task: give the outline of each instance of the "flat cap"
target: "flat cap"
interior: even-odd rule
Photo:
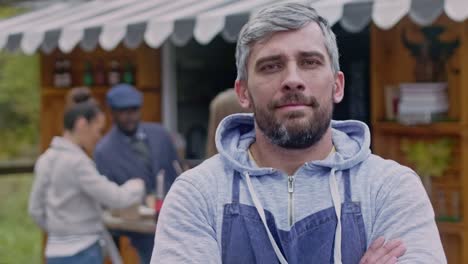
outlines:
[[[134,86],[127,84],[117,84],[110,89],[107,94],[106,97],[108,105],[113,109],[122,109],[136,107],[141,107],[142,101],[142,94]]]

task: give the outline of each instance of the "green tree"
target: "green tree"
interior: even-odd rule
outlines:
[[[39,106],[40,102],[39,91],[39,60],[37,55],[29,56],[19,53],[10,53],[2,50],[0,53],[0,152],[0,160],[16,159],[26,157],[30,158],[37,155],[39,134]],[[0,6],[0,17],[8,17],[26,11],[14,7]]]

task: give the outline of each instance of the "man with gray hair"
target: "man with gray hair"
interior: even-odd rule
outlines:
[[[258,13],[242,28],[237,45],[236,58],[238,73],[235,88],[240,104],[245,108],[251,109],[253,114],[237,114],[226,117],[220,124],[216,133],[216,144],[219,153],[178,178],[167,196],[159,220],[156,233],[156,247],[153,251],[152,263],[397,263],[446,263],[431,205],[418,177],[411,169],[371,154],[369,128],[359,121],[332,121],[333,105],[344,98],[344,74],[340,70],[335,36],[326,20],[307,4],[287,3],[268,7]]]

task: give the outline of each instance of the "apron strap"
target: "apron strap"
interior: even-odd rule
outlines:
[[[248,189],[256,209],[261,219],[271,244],[278,259],[281,264],[288,264],[287,260],[286,259],[279,248],[269,228],[268,227],[264,210],[253,188],[253,186],[251,182],[250,176],[246,171],[245,176],[245,177]]]
[[[239,182],[240,182],[241,177],[238,171],[234,171],[234,174],[232,186],[232,203],[239,203],[239,198],[240,186]]]
[[[344,201],[346,202],[350,202],[352,201],[351,190],[350,177],[350,173],[349,169],[342,171],[343,182],[344,180],[344,188],[345,194],[344,192],[345,197]]]

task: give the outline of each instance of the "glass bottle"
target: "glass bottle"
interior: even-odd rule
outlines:
[[[123,82],[125,83],[134,85],[135,84],[134,69],[133,64],[132,66],[131,62],[127,62],[125,66],[125,69],[123,75]]]
[[[94,85],[94,83],[92,69],[91,63],[89,61],[85,63],[85,68],[83,76],[83,85],[87,86],[89,87]]]
[[[113,86],[121,82],[120,65],[118,61],[114,59],[114,60],[111,61],[110,66],[110,70],[108,74],[108,84],[111,86]]]
[[[100,86],[104,86],[106,83],[105,73],[104,70],[103,62],[100,60],[97,64],[95,68],[94,75],[94,81],[95,85]]]
[[[63,70],[63,66],[62,59],[58,59],[55,61],[54,68],[53,83],[54,87],[58,87],[59,88],[63,87],[62,76]]]
[[[72,86],[72,82],[71,65],[70,60],[66,59],[65,58],[62,62],[63,71],[62,74],[62,83],[63,87],[70,87]]]

